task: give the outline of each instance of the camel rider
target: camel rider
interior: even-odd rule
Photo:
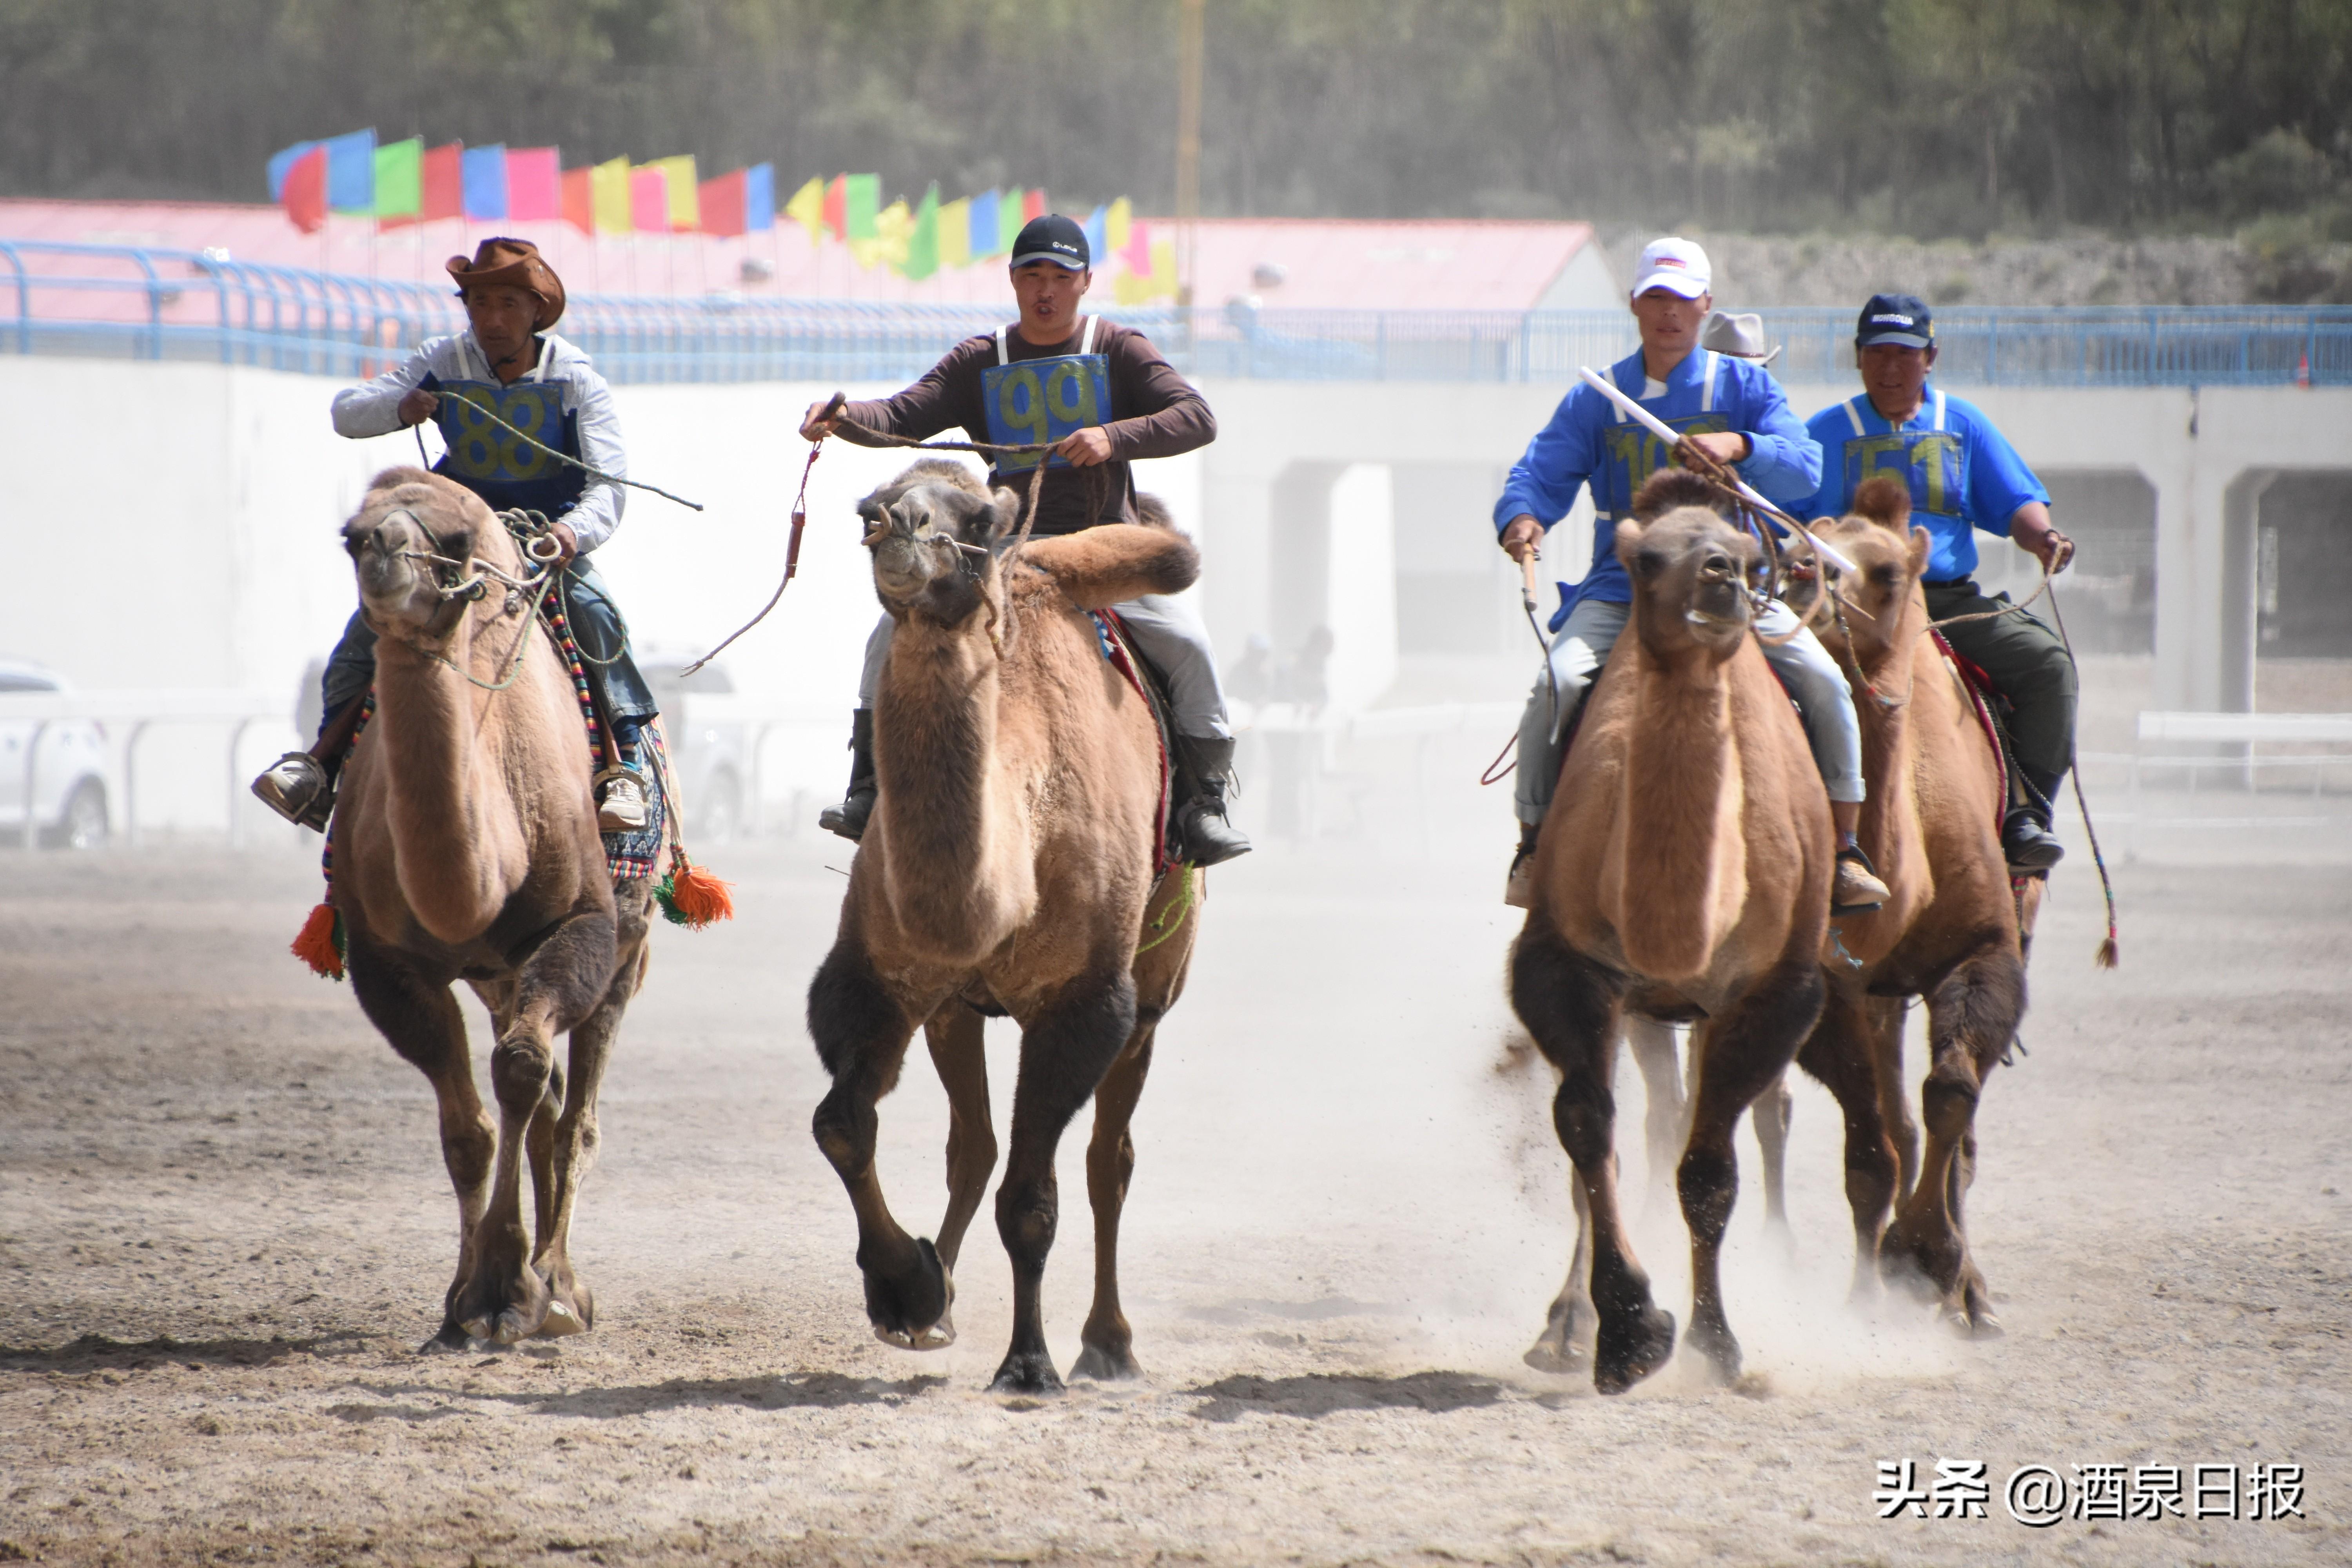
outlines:
[[[1008,264],[1020,321],[961,342],[912,386],[887,399],[850,403],[830,420],[811,405],[801,431],[813,443],[832,433],[859,445],[878,446],[866,431],[920,441],[959,426],[976,442],[1006,445],[1053,442],[1033,532],[1047,537],[1138,519],[1130,460],[1177,456],[1213,440],[1215,421],[1204,400],[1139,331],[1077,311],[1091,281],[1089,247],[1081,226],[1065,216],[1032,219],[1019,233]],[[1166,679],[1171,698],[1175,775],[1171,817],[1174,853],[1206,867],[1247,852],[1251,845],[1228,821],[1225,797],[1234,745],[1206,627],[1187,601],[1154,594],[1114,606],[1137,647]],[[847,798],[821,815],[822,826],[852,840],[860,838],[876,801],[872,704],[895,623],[885,615],[868,640],[852,733],[853,772]],[[1024,495],[1035,456],[1005,454],[995,458],[990,481]]]
[[[1525,561],[1590,484],[1596,516],[1592,563],[1555,619],[1549,673],[1535,682],[1520,727],[1516,805],[1522,833],[1505,892],[1507,903],[1528,908],[1532,852],[1560,769],[1559,744],[1579,703],[1631,618],[1632,586],[1614,552],[1614,524],[1645,479],[1668,463],[1672,449],[1591,386],[1580,385],[1565,399],[1512,469],[1493,513],[1501,546],[1516,561]],[[1699,245],[1670,237],[1652,242],[1642,251],[1631,300],[1643,346],[1607,372],[1617,386],[1769,499],[1790,508],[1810,498],[1820,478],[1820,447],[1789,409],[1780,388],[1760,363],[1697,344],[1712,304],[1708,258]],[[1755,622],[1763,653],[1801,707],[1810,745],[1824,779],[1839,840],[1833,907],[1843,913],[1876,908],[1887,896],[1854,838],[1864,795],[1859,728],[1850,688],[1832,658],[1787,607],[1776,601]]]
[[[614,741],[614,757],[596,777],[599,829],[608,832],[643,828],[649,817],[637,741],[657,704],[627,648],[625,626],[602,579],[584,557],[614,535],[624,506],[623,489],[527,446],[478,412],[482,408],[609,476],[625,476],[625,460],[610,389],[583,352],[548,330],[563,313],[566,294],[559,279],[529,241],[496,237],[483,241],[473,259],[454,256],[446,263],[470,320],[468,331],[427,340],[401,367],[335,395],[331,413],[337,433],[353,439],[385,435],[434,419],[447,450],[433,469],[472,490],[495,510],[529,510],[546,514],[562,549],[565,611],[600,717]],[[322,679],[324,722],[310,752],[289,753],[253,784],[256,795],[291,820],[323,829],[333,799],[333,779],[373,677],[375,635],[362,613],[352,615]]]
[[[1927,529],[1934,542],[1922,585],[1930,619],[2000,611],[2008,595],[1986,596],[1971,579],[1978,561],[1975,531],[2008,537],[2055,574],[2071,561],[2074,545],[2052,524],[2047,489],[1978,407],[1927,384],[1937,356],[1930,307],[1914,295],[1879,294],[1863,307],[1854,342],[1864,393],[1813,415],[1807,426],[1828,456],[1818,494],[1802,510],[1808,517],[1842,515],[1863,480],[1880,472],[1902,477],[1910,489],[1912,524]],[[2062,640],[2047,625],[2025,613],[1946,626],[1941,633],[1958,654],[1981,668],[2012,705],[2011,743],[2027,799],[2006,813],[2001,837],[2008,864],[2017,871],[2045,870],[2062,859],[2064,848],[2051,829],[2050,804],[2073,761],[2078,675]]]

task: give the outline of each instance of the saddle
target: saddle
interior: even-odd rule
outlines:
[[[1930,627],[1928,633],[1939,653],[1957,675],[1990,750],[2002,773],[2004,782],[2003,801],[1995,815],[1995,828],[1999,830],[2010,806],[2022,803],[2023,790],[2006,731],[2005,718],[2013,709],[1982,668],[1957,653],[1941,632]]]
[[[1160,748],[1160,783],[1155,817],[1155,879],[1164,875],[1174,860],[1170,839],[1172,779],[1172,732],[1170,722],[1171,705],[1164,675],[1134,647],[1116,610],[1099,609],[1087,612],[1094,623],[1102,656],[1124,677],[1141,698],[1152,718]]]

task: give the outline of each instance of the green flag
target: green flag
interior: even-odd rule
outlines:
[[[1024,193],[1021,187],[1010,187],[1000,195],[997,208],[999,226],[997,254],[1010,254],[1026,220],[1024,216]]]
[[[845,239],[872,239],[878,237],[877,221],[880,205],[878,174],[845,174]]]
[[[940,218],[938,184],[934,183],[929,185],[916,212],[905,258],[900,269],[909,280],[919,281],[936,273],[940,267]]]
[[[422,171],[423,143],[420,137],[377,146],[373,153],[373,215],[379,218],[415,218],[421,216],[423,187]]]

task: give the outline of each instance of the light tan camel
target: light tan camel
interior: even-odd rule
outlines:
[[[459,1258],[433,1349],[581,1331],[593,1325],[593,1298],[567,1255],[572,1208],[598,1142],[595,1098],[626,1003],[642,983],[654,879],[634,883],[617,904],[597,827],[582,717],[570,674],[536,621],[535,595],[509,588],[534,573],[504,526],[471,491],[416,468],[382,472],[343,531],[367,619],[377,632],[374,716],[345,768],[333,822],[333,900],[346,928],[349,974],[363,1011],[398,1052],[427,1075],[438,1100],[442,1149],[460,1209]],[[450,986],[469,982],[496,1020],[491,1078],[499,1114],[495,1128],[478,1096],[463,1016]],[[520,1210],[520,1170],[527,1152],[535,1194],[536,1237],[526,1236]],[[552,1036],[570,1030],[569,1073],[555,1061]]]
[[[1138,1376],[1116,1284],[1117,1225],[1134,1157],[1128,1122],[1143,1087],[1158,1020],[1180,996],[1198,923],[1185,868],[1155,877],[1162,767],[1160,740],[1149,707],[1108,660],[1087,609],[1189,586],[1198,574],[1198,553],[1172,530],[1112,524],[1005,551],[1020,506],[1011,490],[989,494],[960,467],[920,463],[862,503],[877,594],[897,625],[874,709],[878,802],[854,863],[836,940],[809,990],[809,1030],[834,1084],[814,1115],[814,1138],[843,1179],[856,1212],[867,1314],[880,1339],[913,1350],[948,1342],[952,1265],[994,1158],[981,1037],[983,1014],[1010,1014],[1023,1028],[1007,1172],[996,1197],[997,1227],[1013,1266],[1014,1319],[1011,1345],[992,1384],[999,1392],[1050,1392],[1062,1387],[1045,1340],[1039,1291],[1059,1212],[1053,1158],[1063,1129],[1090,1095],[1097,1107],[1087,1169],[1096,1223],[1097,1289],[1072,1376]],[[950,1207],[937,1244],[908,1236],[887,1208],[874,1164],[877,1100],[894,1087],[914,1029],[922,1024],[951,1102]]]
[[[1785,1069],[1818,1016],[1834,843],[1828,806],[1798,720],[1751,637],[1748,577],[1759,546],[1709,509],[1712,489],[1694,475],[1668,469],[1646,482],[1616,537],[1634,593],[1631,624],[1594,692],[1536,853],[1536,900],[1511,955],[1513,1007],[1562,1077],[1553,1117],[1592,1215],[1590,1296],[1598,1313],[1593,1380],[1602,1393],[1619,1392],[1663,1366],[1674,1349],[1675,1319],[1656,1307],[1619,1214],[1610,1077],[1621,1010],[1666,1022],[1697,1018],[1698,1089],[1677,1182],[1693,1245],[1693,1339],[1722,1377],[1737,1375],[1740,1353],[1721,1303],[1718,1253],[1738,1186],[1730,1134],[1739,1114]]]
[[[1860,569],[1840,582],[1853,614],[1822,635],[1856,679],[1868,794],[1857,835],[1891,892],[1882,910],[1840,921],[1848,962],[1829,963],[1830,998],[1802,1059],[1871,1060],[1879,1109],[1847,1121],[1846,1174],[1857,1222],[1856,1291],[1874,1285],[1872,1266],[1929,1283],[1954,1327],[1981,1334],[2000,1331],[1982,1276],[1969,1255],[1961,1206],[1974,1162],[1973,1119],[1985,1077],[2014,1041],[2026,1000],[2023,942],[2042,886],[2037,878],[2014,888],[1998,839],[2005,778],[1958,675],[1927,635],[1928,614],[1918,583],[1928,555],[1929,534],[1909,527],[1910,496],[1901,482],[1882,476],[1858,488],[1852,514],[1824,528],[1824,535]],[[1906,997],[1927,999],[1932,1062],[1922,1094],[1928,1142],[1922,1160],[1902,1080],[1903,1020]],[[1879,1237],[1900,1184],[1903,1204],[1891,1230]]]

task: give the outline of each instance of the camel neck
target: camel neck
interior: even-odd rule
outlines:
[[[1920,698],[1921,660],[1937,657],[1921,625],[1924,610],[1907,604],[1894,636],[1868,658],[1857,648],[1853,656],[1871,689],[1856,693],[1856,710],[1861,731],[1864,774],[1872,783],[1860,816],[1858,835],[1882,878],[1893,886],[1903,881],[1911,867],[1921,862],[1921,838],[1910,759],[1915,704]]]
[[[1634,664],[1639,721],[1629,727],[1621,823],[1626,847],[1619,931],[1627,959],[1639,973],[1659,978],[1679,978],[1701,973],[1723,934],[1736,922],[1746,892],[1739,829],[1744,784],[1733,729],[1728,669],[1723,663],[1686,668],[1657,665],[1643,649]]]

